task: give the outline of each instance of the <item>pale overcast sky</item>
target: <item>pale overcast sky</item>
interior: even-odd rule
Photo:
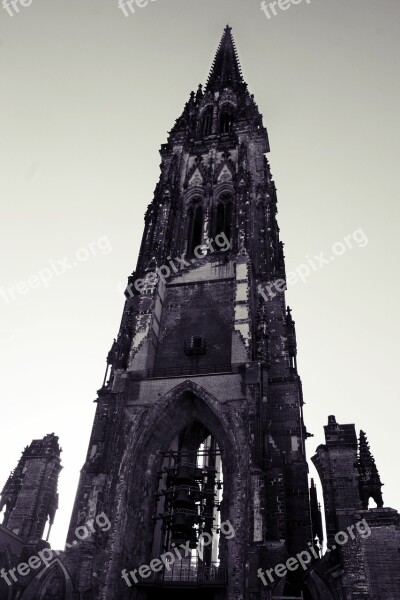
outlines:
[[[382,477],[385,505],[400,508],[398,429],[399,410],[397,385],[399,325],[398,236],[399,214],[399,105],[400,5],[398,0],[305,0],[268,19],[257,0],[155,0],[126,18],[115,0],[34,0],[12,16],[0,5],[0,75],[3,85],[0,97],[1,223],[0,334],[2,385],[0,488],[30,441],[55,431],[61,440],[63,468],[59,481],[60,506],[50,541],[54,547],[63,547],[79,475],[84,461],[95,408],[93,401],[102,383],[106,357],[118,328],[124,302],[118,290],[135,266],[142,233],[144,213],[158,179],[160,158],[158,151],[192,91],[205,81],[225,24],[231,23],[245,78],[263,114],[272,146],[269,158],[278,190],[280,228],[289,272],[322,252],[331,257],[333,245],[360,228],[368,240],[310,274],[306,282],[290,285],[287,296],[297,326],[299,371],[303,381],[306,427],[316,436],[308,441],[308,457],[323,440],[323,429],[329,413],[366,431]],[[20,287],[13,300],[9,289],[48,268],[53,275],[46,286]],[[65,272],[65,256],[73,267]]]

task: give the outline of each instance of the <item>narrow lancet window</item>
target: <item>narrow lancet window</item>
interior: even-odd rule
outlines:
[[[220,134],[229,134],[232,132],[234,120],[234,111],[233,107],[229,105],[225,105],[222,109],[220,119]]]
[[[196,203],[192,204],[188,211],[188,254],[193,255],[196,248],[202,244],[203,234],[203,209],[199,201]]]
[[[214,235],[225,234],[226,238],[231,242],[232,232],[232,201],[230,196],[227,196],[220,199],[217,205],[216,212],[215,228]]]
[[[210,107],[204,111],[201,121],[200,132],[203,137],[211,135],[212,131],[213,110],[212,107]]]

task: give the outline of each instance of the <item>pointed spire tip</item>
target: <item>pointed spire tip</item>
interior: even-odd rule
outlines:
[[[211,71],[206,86],[206,90],[216,91],[228,87],[236,88],[244,84],[241,68],[236,48],[233,37],[231,33],[232,27],[228,24],[225,28],[216,54],[212,64]]]

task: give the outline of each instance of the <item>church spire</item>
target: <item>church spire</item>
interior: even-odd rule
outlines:
[[[219,46],[213,63],[206,87],[206,91],[210,91],[214,92],[229,87],[236,88],[244,84],[243,78],[234,40],[232,34],[232,29],[228,24],[225,29]]]

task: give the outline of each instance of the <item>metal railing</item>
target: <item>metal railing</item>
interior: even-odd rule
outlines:
[[[227,364],[205,365],[189,365],[181,367],[158,368],[153,370],[147,370],[147,378],[158,378],[178,376],[191,375],[226,373],[232,373],[232,365],[225,363]]]
[[[206,565],[199,561],[192,559],[169,563],[160,571],[151,573],[151,576],[144,579],[140,579],[138,585],[187,585],[191,586],[204,585],[225,586],[227,579],[226,570],[216,564]]]

